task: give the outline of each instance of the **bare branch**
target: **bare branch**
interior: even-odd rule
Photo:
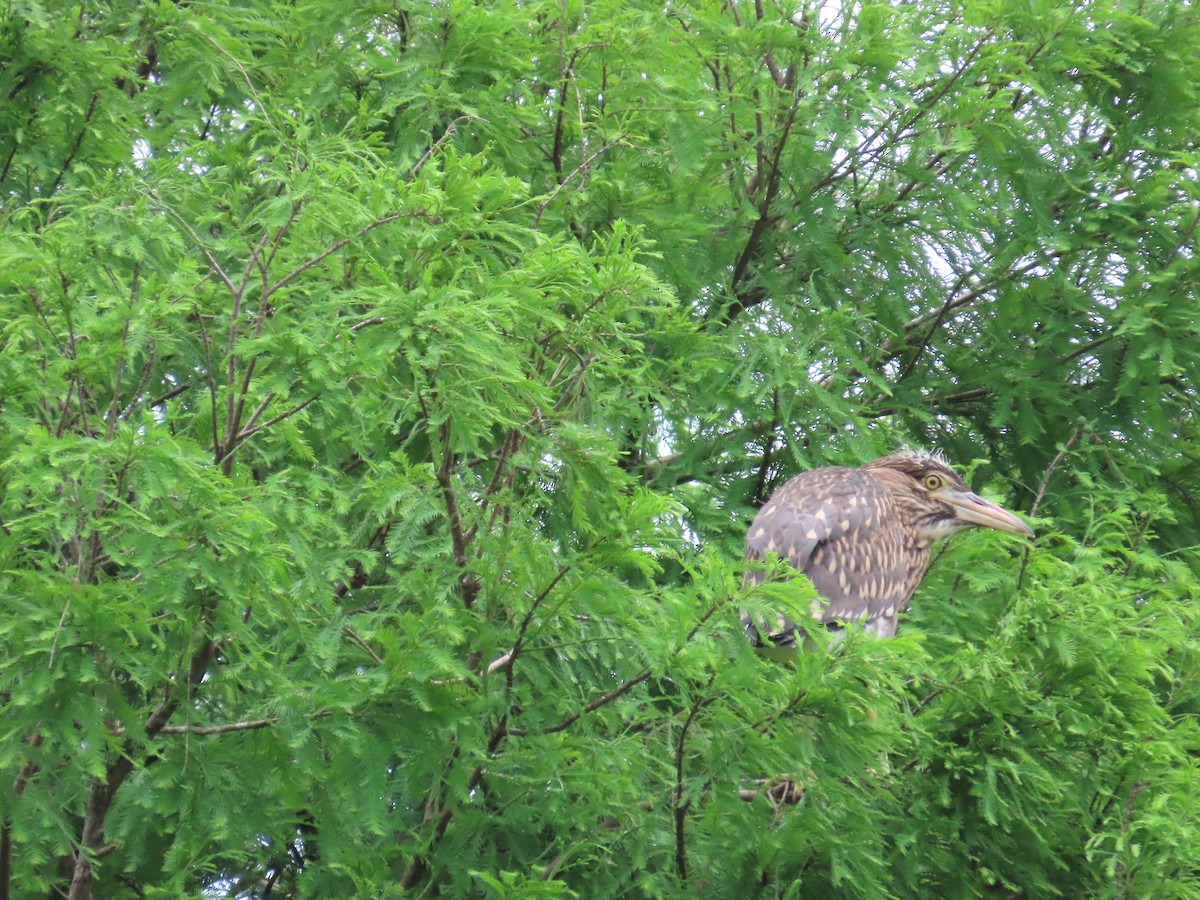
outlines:
[[[170,206],[158,200],[153,191],[148,194],[154,199],[154,209],[171,217],[188,235],[193,243],[205,258],[212,272],[220,279],[232,296],[237,296],[238,290],[224,269],[205,245],[201,237],[192,227],[189,222],[185,219]]]
[[[90,123],[95,113],[102,92],[96,89],[93,93],[74,143],[57,174],[49,193],[54,194],[61,187],[62,181],[82,145],[85,136],[88,132]]]
[[[347,635],[351,640],[368,654],[377,665],[382,665],[383,661],[379,656],[359,634],[353,629],[346,625],[343,629],[343,633]]]
[[[442,135],[426,152],[410,170],[407,180],[412,181],[425,165],[455,132],[459,123],[466,120],[485,121],[480,117],[472,115],[462,115],[451,121]]]
[[[568,564],[561,567],[549,583],[534,599],[533,603],[521,622],[512,649],[491,662],[486,669],[487,673],[491,674],[502,669],[508,669],[519,655],[524,645],[524,640],[528,629],[536,612],[551,592],[566,574],[571,570],[572,566]]]
[[[613,147],[621,143],[621,139],[615,138],[606,142],[594,152],[588,156],[570,173],[561,179],[554,189],[538,207],[535,217],[535,227],[540,224],[543,215],[545,211],[563,189],[577,176],[588,170],[595,159]]]
[[[688,873],[686,846],[686,817],[691,805],[691,798],[684,800],[684,775],[686,755],[686,740],[690,728],[703,708],[715,699],[708,695],[697,700],[693,705],[680,730],[676,748],[676,782],[674,794],[674,812],[676,847],[676,872],[681,882],[686,880]],[[715,670],[710,676],[706,689],[711,688],[716,678]]]
[[[388,320],[383,316],[374,316],[351,326],[348,330],[351,332],[356,332],[364,328],[371,326],[385,323]]]
[[[437,432],[441,447],[441,458],[435,472],[437,482],[441,490],[451,534],[452,550],[456,566],[460,569],[459,586],[465,607],[469,609],[473,606],[479,590],[479,581],[467,570],[468,562],[467,549],[474,531],[469,533],[464,529],[451,476],[455,463],[455,458],[450,441],[449,418],[438,426]],[[418,390],[417,395],[426,423],[430,423],[430,413],[422,391]]]
[[[204,376],[210,392],[210,409],[213,452],[218,456],[218,463],[221,451],[219,431],[217,417],[217,405],[218,391],[215,380],[212,375],[213,361],[211,345],[204,322],[204,317],[198,314],[197,318],[200,328],[201,338],[205,353],[206,364],[204,368]]]
[[[254,424],[269,405],[275,396],[275,391],[269,391],[249,417],[238,436],[240,440],[252,432]]]
[[[258,426],[244,430],[236,435],[232,446],[218,458],[217,463],[225,463],[245,442],[250,437],[296,414],[318,399],[318,395],[314,395],[275,416]]]
[[[486,670],[487,674],[494,674],[495,672],[510,668],[515,658],[516,648],[508,651],[490,663]]]
[[[1062,462],[1073,445],[1083,436],[1084,428],[1079,428],[1072,434],[1052,460],[1046,470],[1040,483],[1029,511],[1029,516],[1035,516],[1043,499],[1050,480],[1054,473]]]
[[[79,841],[79,850],[75,856],[68,900],[91,900],[94,877],[93,861],[105,848],[105,819],[117,792],[135,768],[133,748],[126,747],[125,751],[106,767],[103,775],[93,779],[85,806]],[[168,694],[147,719],[144,728],[145,734],[152,738],[163,731],[171,715],[178,709],[181,699],[178,689],[168,688]],[[212,641],[204,640],[192,656],[182,684],[188,687],[199,685],[217,646]]]
[[[269,287],[265,292],[265,296],[269,297],[284,287],[304,272],[322,262],[355,240],[362,237],[381,226],[410,216],[405,214],[397,213],[378,218],[359,229],[352,236],[338,240],[331,247],[302,263],[289,272]]]
[[[596,698],[580,710],[554,725],[546,727],[539,731],[543,734],[550,734],[562,731],[569,727],[584,716],[618,699],[629,691],[649,678],[651,674],[651,670],[646,670],[638,675],[622,683],[612,690]]]
[[[1081,427],[1074,431],[1055,456],[1047,468],[1040,483],[1029,511],[1031,517],[1036,515],[1053,474],[1064,460],[1071,448],[1082,436],[1085,428]],[[1024,549],[1017,581],[1017,590],[1020,591],[1031,554],[1031,546],[1027,543]]]
[[[262,115],[264,120],[274,131],[275,127],[267,111],[267,105],[259,94],[249,73],[240,61],[213,38],[210,36],[206,39],[215,46],[219,52],[231,60],[241,73],[255,102],[255,107]]]
[[[208,726],[180,725],[168,725],[161,727],[159,734],[185,734],[203,736],[215,735],[241,731],[256,730],[267,728],[277,724],[277,718],[263,719],[237,722]]]

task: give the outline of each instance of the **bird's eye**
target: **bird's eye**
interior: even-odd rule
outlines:
[[[942,480],[939,475],[930,473],[926,475],[923,480],[924,487],[930,491],[938,490],[942,485]]]

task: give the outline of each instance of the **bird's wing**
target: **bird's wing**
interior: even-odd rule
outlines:
[[[803,473],[782,486],[759,511],[748,532],[746,558],[750,563],[774,552],[808,577],[826,604],[813,612],[824,622],[891,619],[893,628],[896,611],[901,608],[909,590],[892,501],[885,487],[872,474],[855,469],[831,467]],[[772,634],[773,642],[786,642],[798,630],[796,625],[780,615],[778,632]],[[761,567],[748,566],[744,583],[757,584],[765,578]],[[877,623],[885,631],[887,621]]]

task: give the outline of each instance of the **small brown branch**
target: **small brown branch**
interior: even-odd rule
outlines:
[[[93,781],[86,801],[78,849],[67,900],[91,900],[94,877],[92,862],[105,848],[105,820],[115,795],[135,767],[133,748],[126,746],[123,753],[106,766],[103,776]],[[178,692],[168,689],[168,694],[148,718],[144,730],[147,737],[152,738],[161,733],[170,717],[181,703]],[[184,682],[189,688],[200,683],[217,646],[207,639],[192,656]]]
[[[120,411],[119,417],[126,420],[141,402],[153,373],[156,360],[156,346],[152,344],[143,363],[142,370],[137,384],[131,396],[130,402]]]
[[[239,440],[244,438],[252,433],[254,424],[269,405],[275,397],[275,391],[269,391],[255,409],[243,426],[238,436]]]
[[[1064,460],[1071,448],[1082,436],[1085,430],[1082,426],[1076,429],[1051,461],[1042,478],[1030,507],[1028,515],[1032,517],[1036,515],[1052,477],[1059,466]],[[1024,549],[1017,579],[1017,590],[1020,591],[1031,554],[1031,546],[1027,543]]]
[[[1130,550],[1129,557],[1122,573],[1122,577],[1127,577],[1132,570],[1135,559],[1135,555],[1140,547],[1152,518],[1150,514],[1136,515],[1134,518],[1137,523],[1137,529],[1130,542]]]
[[[561,178],[559,182],[543,202],[539,204],[535,217],[535,227],[539,225],[543,215],[548,207],[565,187],[579,175],[588,170],[595,159],[620,143],[622,139],[614,138],[606,142],[599,148],[583,160],[572,172]]]
[[[269,231],[265,229],[257,244],[250,248],[250,254],[244,267],[238,290],[239,296],[245,296],[245,292],[249,286],[250,278],[256,267],[263,271],[261,262],[262,252],[270,237]],[[298,204],[294,204],[291,218],[279,229],[280,239],[296,215]],[[260,298],[260,303],[265,302],[265,295]],[[276,192],[276,196],[282,190],[282,186]]]
[[[253,427],[249,427],[253,420],[247,423],[247,430],[240,431],[232,440],[232,446],[226,450],[217,460],[217,464],[222,464],[224,468],[228,468],[231,462],[232,455],[252,436],[296,414],[318,399],[318,396],[314,395],[273,417],[260,425]],[[268,403],[272,395],[268,395],[267,401],[263,401]]]
[[[259,268],[262,281],[259,311],[259,319],[256,325],[256,336],[261,334],[270,296],[268,285],[268,274],[275,258],[283,242],[291,227],[297,220],[304,203],[303,199],[294,200],[287,220],[276,232],[275,236],[272,240],[270,250],[265,260],[261,260],[259,254],[255,253],[253,259]]]
[[[439,845],[453,816],[454,809],[443,797],[439,799],[431,795],[427,809],[427,814],[434,810],[432,804],[439,803],[441,807],[429,847],[430,852]],[[400,886],[405,889],[413,887],[423,879],[429,870],[424,854],[418,853],[403,874],[400,881]],[[503,717],[493,731],[486,748],[486,754],[489,758],[496,752],[509,733],[506,726],[507,717]],[[483,782],[484,769],[481,764],[475,768],[467,782],[466,793],[470,794]]]
[[[317,400],[318,396],[314,395],[275,416],[258,426],[242,432],[238,436],[239,442],[243,442],[250,437],[257,433],[267,429],[273,425],[290,417],[301,411],[309,405]]]
[[[933,400],[932,405],[939,407],[949,405],[972,402],[986,398],[991,394],[992,388],[985,386],[981,386],[952,394]]]
[[[489,663],[486,671],[490,675],[497,671],[510,669],[513,663],[522,651],[526,634],[535,614],[552,591],[566,574],[571,570],[572,566],[568,564],[561,567],[549,583],[535,598],[530,608],[522,620],[511,650]]]
[[[349,237],[338,240],[326,250],[300,264],[265,290],[265,297],[273,295],[309,269],[319,264],[352,242],[364,236],[377,228],[400,219],[410,217],[405,214],[397,213],[377,218],[364,226]]]
[[[758,142],[759,161],[756,178],[764,184],[762,195],[757,205],[759,216],[751,227],[751,231],[734,265],[729,284],[735,295],[734,302],[727,306],[710,308],[710,313],[719,312],[722,325],[728,325],[742,312],[746,311],[766,297],[765,292],[759,300],[750,297],[745,290],[739,290],[749,271],[752,263],[761,253],[761,243],[768,230],[778,219],[771,214],[771,208],[778,193],[782,182],[782,155],[796,121],[800,106],[800,95],[796,94],[788,110],[769,163],[762,152],[762,141]]]
[[[899,380],[903,380],[911,374],[935,334],[950,313],[972,303],[976,300],[1004,284],[1008,283],[1055,258],[1053,254],[1047,259],[1039,257],[1023,265],[986,280],[964,294],[957,296],[951,295],[935,313],[918,317],[905,324],[905,331],[912,331],[929,321],[929,326],[922,337],[916,340],[906,338],[905,343],[915,347],[915,351],[903,370]]]
[[[267,111],[268,105],[259,94],[249,73],[239,60],[216,40],[209,35],[208,40],[223,55],[233,62],[241,73],[254,100],[256,109],[260,112],[263,118],[271,129],[275,131],[275,127]]]
[[[219,429],[217,417],[218,391],[212,372],[213,362],[211,343],[201,314],[197,318],[200,329],[201,338],[205,353],[206,364],[204,368],[204,377],[209,389],[210,396],[211,437],[214,456],[218,458],[221,451]]]
[[[465,607],[469,609],[473,606],[479,590],[479,582],[468,570],[468,547],[470,539],[463,525],[451,476],[456,460],[450,442],[449,418],[438,426],[438,435],[441,445],[441,459],[434,474],[442,493],[451,535],[452,551],[456,566],[460,569],[459,586]],[[429,410],[422,391],[418,390],[417,395],[426,423],[430,421]]]
[[[562,76],[559,88],[559,99],[558,106],[555,116],[555,125],[554,138],[550,158],[551,164],[561,183],[563,170],[562,156],[564,141],[566,110],[568,91],[568,80],[574,77],[573,67],[582,49],[578,48],[574,51],[566,65],[562,67]]]
[[[347,595],[350,591],[362,588],[369,578],[369,574],[364,566],[360,562],[356,561],[352,564],[354,571],[349,581],[341,581],[334,590],[334,596],[339,599]],[[394,522],[385,522],[376,529],[362,549],[369,551],[382,543],[386,538],[393,526]],[[374,603],[365,609],[375,609]]]
[[[1040,256],[1014,268],[987,279],[964,294],[950,297],[938,310],[916,317],[905,324],[904,328],[906,332],[915,330],[932,320],[934,329],[944,320],[947,314],[968,305],[1003,284],[1010,282],[1040,266],[1045,265],[1060,255],[1056,252],[1044,257]]]
[[[358,331],[367,327],[385,323],[388,320],[383,316],[374,316],[350,326],[348,330],[353,333]]]
[[[805,793],[804,786],[786,776],[774,778],[755,779],[754,783],[759,786],[753,789],[745,788],[738,790],[739,799],[746,802],[756,801],[760,796],[766,798],[777,811],[782,807],[788,805],[795,805],[803,801]]]
[[[1184,248],[1193,246],[1192,241],[1195,233],[1200,222],[1200,210],[1197,210],[1189,223],[1182,231],[1179,239],[1166,259],[1159,269],[1164,270],[1174,262]]]
[[[1031,517],[1035,516],[1043,499],[1050,480],[1054,473],[1062,462],[1073,445],[1082,437],[1084,430],[1082,427],[1075,430],[1055,456],[1047,468],[1040,483],[1028,513]]]
[[[409,171],[408,180],[412,181],[426,164],[455,132],[459,123],[466,120],[485,121],[480,117],[472,115],[462,115],[451,121],[440,138],[434,143]]]
[[[0,821],[0,900],[11,900],[12,860],[12,839],[11,818],[3,817]],[[13,794],[18,797],[22,795],[28,782],[38,771],[37,763],[29,761],[22,766],[13,782]],[[33,735],[29,740],[30,747],[36,749],[43,744],[43,735],[39,733]]]
[[[783,708],[765,715],[751,725],[749,730],[767,734],[776,723],[785,720],[809,695],[808,689],[801,689],[788,701]]]
[[[676,873],[681,882],[687,881],[688,873],[686,842],[686,817],[691,805],[691,799],[684,800],[684,778],[686,754],[686,740],[690,728],[703,708],[712,701],[712,697],[702,697],[694,703],[680,730],[676,748],[676,782],[674,794],[675,853]],[[706,689],[711,688],[716,678],[715,670],[710,676]]]
[[[651,670],[646,670],[638,675],[622,683],[612,690],[594,699],[580,710],[554,725],[546,727],[539,731],[543,734],[550,734],[560,732],[568,728],[584,716],[618,699],[633,688],[647,680],[651,674]]]
[[[1070,362],[1089,353],[1112,340],[1116,337],[1115,332],[1099,337],[1079,346],[1066,355],[1060,358],[1060,363],[1065,363]]]
[[[1133,784],[1128,793],[1122,817],[1122,830],[1127,833],[1131,823],[1137,797],[1145,788],[1150,786],[1151,782],[1147,780],[1138,780]]]
[[[140,264],[135,263],[133,267],[128,309],[122,331],[120,346],[121,353],[119,358],[114,380],[114,386],[107,417],[108,423],[106,434],[106,440],[112,440],[116,429],[121,407],[120,400],[124,377],[127,369],[127,361],[126,354],[128,347],[128,339],[135,307],[138,295]]]
[[[52,196],[60,188],[67,171],[73,162],[81,147],[91,121],[95,113],[101,93],[98,89],[93,92],[88,108],[85,113],[83,121],[75,140],[57,175],[49,192]]]
[[[244,721],[208,726],[182,725],[165,725],[159,730],[159,734],[183,734],[205,736],[268,728],[276,724],[278,720],[274,718]]]
[[[379,656],[359,634],[353,629],[348,626],[343,628],[343,633],[370,656],[376,665],[383,665],[383,661]]]
[[[436,819],[433,835],[427,849],[416,854],[400,880],[401,887],[411,888],[425,878],[428,873],[427,854],[440,843],[453,816],[453,809],[444,800],[438,798],[435,790],[428,799],[426,822]],[[613,689],[594,699],[576,713],[553,725],[537,730],[537,734],[552,734],[565,730],[584,716],[616,700],[650,678],[652,671],[648,669],[623,682]],[[492,733],[485,754],[489,758],[507,738],[525,736],[531,733],[524,729],[508,727],[508,714],[504,714]],[[731,598],[715,602],[701,617],[675,652],[682,650],[694,637],[713,614]],[[484,769],[481,765],[475,769],[467,783],[468,792],[475,789],[483,780]],[[540,601],[545,599],[565,574],[564,570],[559,572],[539,595]],[[511,659],[505,660],[510,654],[505,654],[489,665],[500,669],[511,664]],[[532,611],[526,621],[531,619]]]
[[[242,402],[245,398],[237,396],[235,389],[237,382],[237,368],[238,364],[237,347],[241,313],[241,306],[246,283],[245,278],[240,286],[233,291],[226,343],[226,415],[222,446],[223,458],[228,459],[229,455],[236,444],[235,434],[238,429]],[[229,475],[228,462],[223,473]],[[253,367],[253,359],[249,365]]]
[[[779,392],[777,388],[772,394],[773,417],[771,425],[764,437],[764,450],[756,478],[754,490],[751,497],[751,501],[754,506],[760,506],[765,500],[765,491],[766,481],[769,474],[775,442],[775,431],[778,427],[779,421]]]
[[[516,656],[516,648],[508,651],[490,663],[485,671],[490,675],[498,671],[509,669],[514,661]]]
[[[237,296],[238,290],[231,278],[206,246],[200,236],[182,216],[165,204],[156,204],[156,208],[172,217],[187,233],[208,263],[211,270],[225,286],[232,296]]]

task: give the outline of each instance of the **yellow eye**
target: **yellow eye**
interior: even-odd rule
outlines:
[[[935,491],[942,487],[942,480],[939,475],[931,473],[925,476],[923,482],[926,489],[930,491]]]

